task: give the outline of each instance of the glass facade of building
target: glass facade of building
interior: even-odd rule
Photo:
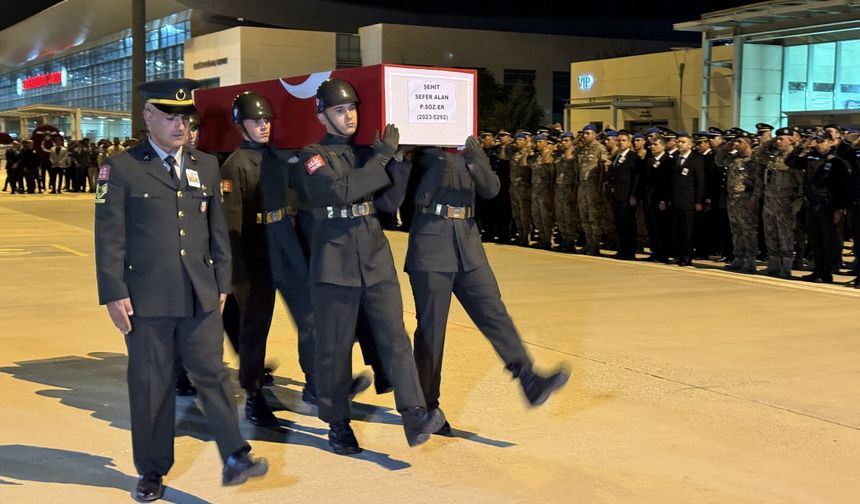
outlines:
[[[79,51],[35,63],[12,72],[0,75],[0,111],[14,109],[28,105],[41,104],[68,107],[130,112],[132,95],[131,70],[132,39],[130,29],[90,43]],[[146,80],[183,77],[184,72],[184,41],[190,37],[190,9],[146,23]],[[82,134],[90,138],[131,136],[129,120],[84,116],[82,123]],[[69,119],[60,117],[49,117],[49,122],[63,131],[67,131]],[[17,126],[7,122],[7,128],[16,133]]]
[[[847,40],[842,41],[784,47],[782,107],[783,112],[846,110],[860,109],[860,40]]]

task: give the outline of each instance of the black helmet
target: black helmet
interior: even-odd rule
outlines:
[[[237,123],[246,120],[254,120],[267,118],[271,118],[273,115],[269,102],[261,95],[255,92],[247,91],[238,95],[234,100],[232,106],[232,120]]]
[[[352,103],[361,103],[354,88],[347,81],[339,79],[328,79],[321,84],[317,90],[316,94],[317,102],[317,112],[322,112],[326,109],[335,106]]]
[[[200,116],[198,112],[195,112],[189,116],[189,129],[200,128],[198,127],[202,126],[202,121]]]

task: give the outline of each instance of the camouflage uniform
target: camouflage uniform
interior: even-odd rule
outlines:
[[[803,172],[785,165],[786,154],[771,150],[767,144],[763,144],[758,153],[758,160],[764,167],[764,196],[763,219],[766,246],[769,256],[766,274],[786,278],[790,278],[795,244],[795,235],[796,215],[802,206]]]
[[[575,245],[579,223],[579,214],[577,204],[577,191],[578,187],[575,166],[575,158],[566,161],[562,156],[556,163],[555,200],[554,198],[556,219],[561,235],[560,250],[571,252],[575,251]]]
[[[716,165],[721,166],[727,166],[728,215],[732,233],[735,259],[726,269],[748,273],[755,273],[755,262],[758,249],[757,231],[758,227],[758,201],[762,192],[763,181],[761,165],[749,157],[743,157],[718,151],[715,157]]]
[[[517,151],[510,159],[510,190],[512,217],[517,229],[519,236],[516,244],[523,245],[528,245],[532,227],[531,220],[531,174],[530,161],[534,158],[528,155],[528,149]]]
[[[577,203],[580,219],[586,239],[586,253],[598,256],[601,236],[600,215],[604,201],[603,195],[604,165],[608,157],[605,147],[597,141],[580,147],[575,151],[575,165],[579,185],[577,197]]]
[[[547,249],[551,248],[554,220],[554,183],[556,168],[554,159],[551,154],[547,156],[538,156],[532,166],[531,211],[534,227],[539,231],[539,238],[538,247]]]

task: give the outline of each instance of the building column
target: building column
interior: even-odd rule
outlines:
[[[709,115],[709,111],[711,99],[712,52],[712,44],[711,40],[707,38],[707,33],[703,31],[702,38],[703,65],[702,84],[702,96],[700,110],[700,119],[699,130],[708,130]]]
[[[0,132],[7,132],[6,126],[6,122],[4,118],[0,118]]]
[[[733,38],[734,48],[733,71],[733,78],[732,83],[733,87],[732,98],[732,127],[740,126],[742,86],[742,77],[744,44],[745,40],[741,37],[736,36]]]
[[[83,138],[82,125],[82,113],[80,108],[76,108],[74,114],[73,112],[72,121],[73,125],[74,137],[77,141]]]
[[[23,140],[25,139],[29,139],[28,122],[26,118],[21,117],[19,120],[19,138]]]
[[[131,77],[132,89],[132,108],[131,112],[132,126],[132,137],[141,129],[144,129],[143,114],[144,103],[136,89],[138,85],[146,81],[145,48],[146,0],[132,0],[132,73]]]

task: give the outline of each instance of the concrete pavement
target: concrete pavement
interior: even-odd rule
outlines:
[[[300,399],[301,374],[298,370],[294,326],[279,302],[269,342],[269,357],[280,362],[270,401],[281,406],[279,430],[257,429],[242,421],[255,453],[271,460],[269,477],[235,488],[221,488],[218,455],[193,400],[179,399],[175,466],[167,478],[166,502],[397,502],[406,503],[777,502],[781,503],[858,502],[860,457],[860,340],[858,314],[860,292],[840,286],[814,285],[733,274],[711,269],[624,262],[494,245],[486,246],[508,307],[540,369],[549,369],[565,362],[574,368],[570,385],[540,409],[527,409],[520,391],[459,305],[452,306],[441,403],[455,430],[456,438],[434,438],[423,447],[408,449],[390,395],[361,394],[352,421],[365,454],[342,458],[327,451],[326,427]],[[93,259],[92,195],[0,195],[0,293],[0,391],[4,400],[0,417],[0,502],[128,502],[136,477],[131,459],[123,340],[96,299]],[[414,309],[406,275],[401,276],[407,331],[415,330]],[[389,234],[395,257],[402,267],[406,241],[403,233]],[[235,356],[227,349],[224,357],[235,369]]]

